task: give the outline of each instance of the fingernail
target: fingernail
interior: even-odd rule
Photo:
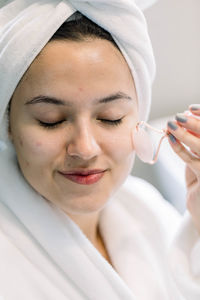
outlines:
[[[184,114],[180,113],[176,114],[176,117],[175,117],[177,121],[181,122],[182,123],[186,123],[188,119]]]
[[[168,127],[169,127],[173,130],[179,129],[178,128],[178,127],[174,122],[170,121],[167,123]]]
[[[189,106],[190,109],[196,111],[196,110],[200,110],[200,104],[193,104]]]
[[[171,133],[169,134],[168,135],[172,143],[175,144],[176,143],[176,139]]]

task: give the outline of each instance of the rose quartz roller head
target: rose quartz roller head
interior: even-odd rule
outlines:
[[[134,147],[137,155],[143,162],[150,162],[153,158],[154,153],[152,144],[148,134],[143,128],[135,128],[133,131],[133,137],[132,135]]]
[[[132,137],[133,145],[137,155],[142,161],[146,163],[153,164],[157,161],[158,155],[162,141],[167,135],[165,129],[161,130],[154,128],[147,123],[143,121],[142,121],[136,124],[136,126],[132,133]],[[162,136],[158,145],[157,149],[154,154],[154,147],[150,136],[144,128],[144,127],[149,128],[157,132],[157,133],[162,134]]]

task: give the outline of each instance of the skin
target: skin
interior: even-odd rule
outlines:
[[[70,41],[55,41],[48,43],[34,62],[33,62],[13,94],[10,115],[10,137],[15,147],[20,168],[25,178],[34,189],[46,199],[60,208],[78,225],[92,243],[106,256],[102,240],[98,231],[99,213],[108,202],[125,180],[130,173],[134,163],[135,153],[132,142],[131,134],[138,120],[137,97],[134,82],[129,68],[121,53],[109,41],[97,39],[78,42]],[[77,168],[84,168],[91,169],[102,168],[107,170],[99,182],[89,185],[83,185],[72,182],[60,175],[57,171],[69,171]],[[26,104],[29,100],[38,95],[42,95],[54,97],[67,101],[72,101],[71,106],[42,103],[34,104]],[[108,96],[121,90],[130,96],[132,100],[121,99],[106,103],[96,104],[94,100]],[[46,129],[39,124],[37,119],[43,122],[51,123],[65,120],[56,127],[51,129]],[[123,117],[122,123],[116,126],[105,123],[101,119],[115,120]]]

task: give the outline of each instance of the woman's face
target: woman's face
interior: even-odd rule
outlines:
[[[10,115],[10,136],[15,147],[20,168],[25,178],[38,193],[70,214],[78,214],[98,211],[104,206],[130,173],[134,162],[135,153],[132,144],[131,133],[136,124],[138,116],[135,86],[127,63],[119,51],[109,41],[97,39],[80,42],[68,41],[55,41],[48,43],[30,67],[16,89],[12,99]],[[97,181],[93,183],[89,181],[89,177],[82,179],[78,177],[67,178],[62,174],[77,169],[100,169],[105,170],[102,177]],[[48,128],[44,123],[51,123]],[[112,121],[121,119],[118,123]],[[79,182],[72,181],[78,178]]]

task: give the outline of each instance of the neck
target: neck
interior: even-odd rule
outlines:
[[[99,239],[98,223],[99,219],[99,212],[97,212],[93,213],[80,215],[68,214],[68,215],[78,226],[82,231],[95,247],[98,245]]]
[[[99,212],[96,212],[94,213],[82,215],[72,215],[68,214],[71,219],[75,222],[86,236],[94,246],[108,262],[112,265],[111,261],[106,249],[100,233],[98,224],[99,220]]]

